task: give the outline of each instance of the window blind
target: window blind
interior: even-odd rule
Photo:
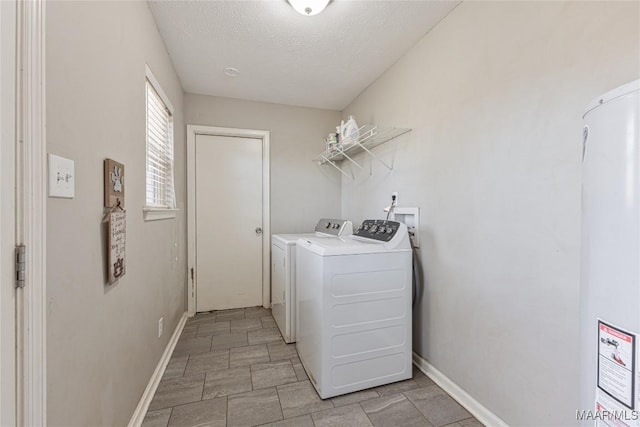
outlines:
[[[146,205],[151,207],[176,208],[173,175],[173,121],[171,113],[148,79],[146,85],[146,186]]]

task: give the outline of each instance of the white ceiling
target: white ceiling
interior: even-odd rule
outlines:
[[[460,1],[371,1],[333,0],[324,12],[312,17],[301,16],[284,0],[263,0],[259,1],[149,1],[150,7],[181,81],[185,92],[292,105],[341,110],[396,61],[453,9],[458,5]],[[239,76],[231,77],[224,74],[225,67],[233,67],[239,70]]]

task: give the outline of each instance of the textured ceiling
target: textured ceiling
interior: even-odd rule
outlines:
[[[298,14],[285,0],[264,0],[260,1],[149,1],[150,7],[182,83],[186,92],[292,105],[341,110],[396,61],[455,7],[459,1],[365,1],[335,0],[319,15],[308,17]],[[239,70],[239,76],[229,77],[223,73],[228,66]]]

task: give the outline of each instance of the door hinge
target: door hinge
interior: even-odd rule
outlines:
[[[16,272],[16,288],[24,288],[25,284],[26,268],[26,245],[17,245],[15,250],[16,258],[15,268]]]

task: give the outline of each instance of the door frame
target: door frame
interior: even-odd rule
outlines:
[[[17,336],[16,332],[17,318],[17,297],[14,285],[14,247],[16,240],[17,219],[15,214],[17,150],[16,125],[17,31],[17,0],[0,2],[0,94],[0,127],[2,131],[0,136],[0,205],[3,214],[10,211],[11,218],[2,218],[0,226],[0,283],[3,287],[0,291],[0,329],[2,337],[0,341],[0,424],[17,424]]]
[[[46,135],[46,51],[46,34],[45,30],[46,0],[26,1],[17,1],[16,16],[16,102],[15,106],[16,120],[16,166],[15,181],[16,243],[26,245],[25,287],[16,289],[16,424],[47,426],[46,403],[46,193],[47,188]]]
[[[195,197],[196,174],[195,167],[195,144],[197,135],[224,136],[260,139],[262,143],[262,224],[263,231],[262,258],[262,298],[264,307],[269,309],[270,303],[270,209],[270,156],[269,152],[270,136],[270,131],[219,127],[187,124],[187,253],[188,257],[187,286],[188,315],[193,316],[196,312],[196,296],[197,282],[196,259],[196,215],[195,208],[196,204]]]

